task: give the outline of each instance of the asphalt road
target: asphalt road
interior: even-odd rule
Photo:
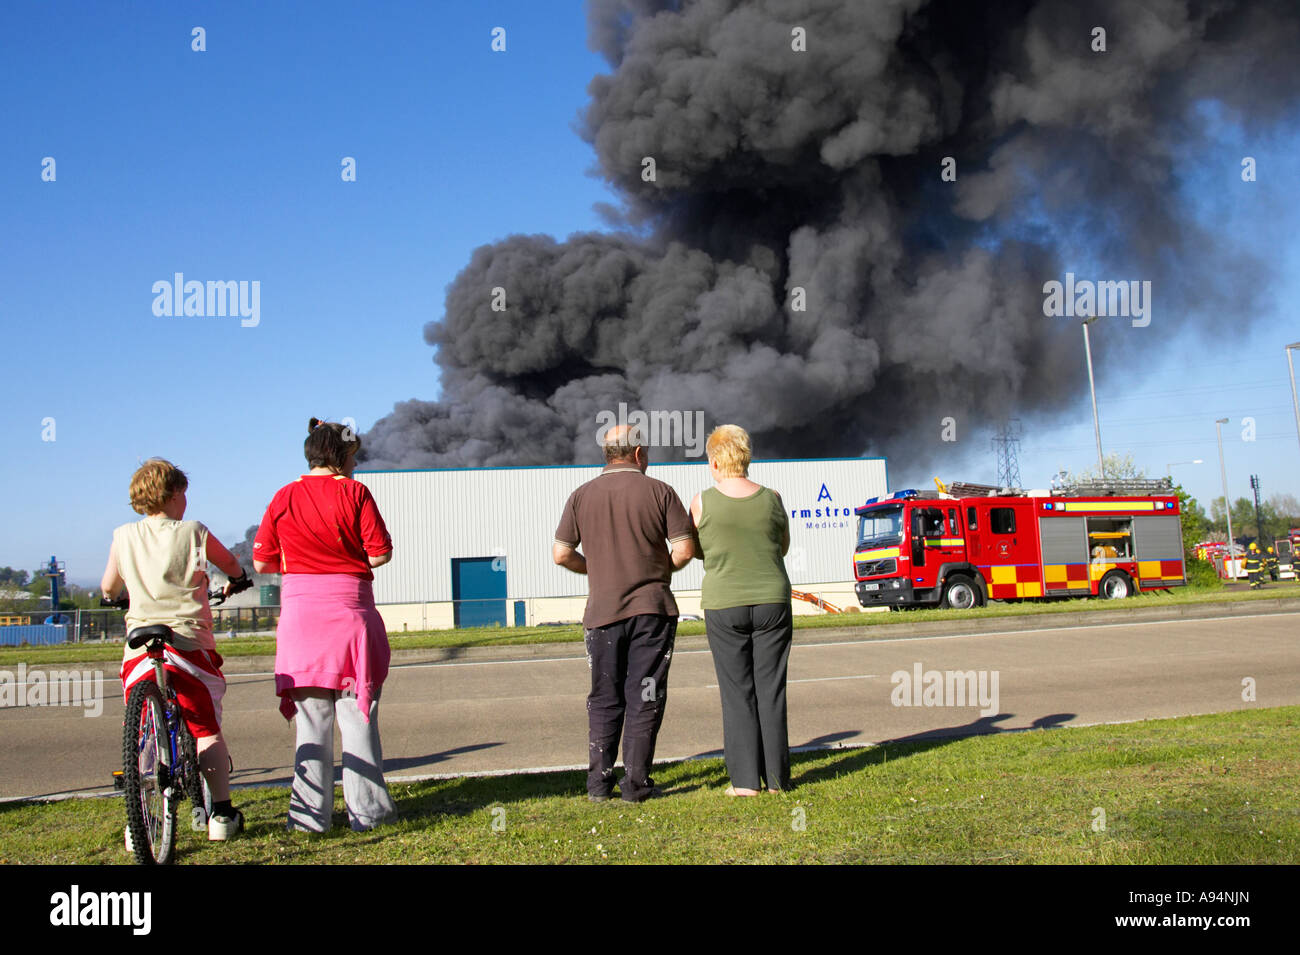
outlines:
[[[1102,623],[1056,628],[861,639],[861,633],[836,635],[808,631],[798,634],[789,669],[789,726],[792,746],[858,744],[918,737],[1128,721],[1300,703],[1300,612],[1244,614],[1239,609],[1216,618]],[[534,648],[500,648],[448,655],[434,652],[395,666],[384,689],[380,720],[389,780],[415,776],[585,765],[587,666],[580,644]],[[88,718],[83,708],[47,706],[0,707],[0,798],[48,796],[87,791],[109,792],[110,772],[120,767],[122,702],[115,667],[96,664],[104,672],[102,714]],[[292,775],[293,728],[278,713],[269,657],[230,661],[224,721],[239,784],[284,784]],[[721,752],[720,708],[712,662],[703,638],[683,638],[673,658],[666,716],[657,751],[661,759]],[[988,681],[997,674],[997,701],[983,717],[980,705],[893,705],[895,671],[912,673],[918,663],[923,671],[984,671]],[[1253,680],[1255,700],[1243,700],[1243,680]]]

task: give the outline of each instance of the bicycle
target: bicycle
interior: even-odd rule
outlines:
[[[128,846],[139,864],[168,864],[173,862],[179,804],[183,799],[191,800],[191,830],[206,832],[214,801],[199,766],[196,741],[184,720],[179,703],[164,666],[164,645],[174,645],[175,632],[167,625],[153,625],[131,629],[126,644],[133,649],[144,647],[154,669],[154,680],[143,679],[130,689],[123,725],[123,772],[114,774],[116,786],[125,790]],[[232,582],[231,596],[253,586],[250,576]],[[222,589],[208,592],[209,605],[219,605],[227,598]],[[129,599],[110,601],[101,598],[101,605],[126,609]]]

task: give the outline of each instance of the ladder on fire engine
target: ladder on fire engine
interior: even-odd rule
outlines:
[[[1144,496],[1172,494],[1173,490],[1169,477],[1155,479],[1133,478],[1119,479],[1093,479],[1078,481],[1071,484],[1053,489],[1053,495],[1074,497],[1093,496]]]
[[[1144,496],[1173,494],[1172,486],[1168,478],[1150,479],[1131,478],[1127,479],[1092,479],[1077,481],[1068,485],[1056,487],[1051,490],[1052,496],[1065,497]],[[936,478],[935,482],[942,492],[954,497],[986,497],[990,496],[1011,497],[1025,496],[1030,493],[1024,489],[993,486],[968,482],[955,481],[945,485]]]
[[[967,482],[956,481],[946,485],[946,492],[955,497],[1014,496],[1019,489],[1013,489]]]

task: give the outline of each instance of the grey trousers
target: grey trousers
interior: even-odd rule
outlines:
[[[790,788],[790,765],[786,702],[787,664],[792,641],[792,614],[790,603],[766,604],[705,611],[706,630],[718,680],[723,716],[724,749],[728,774],[734,787],[761,790],[764,780],[767,788],[784,790]]]
[[[378,693],[371,703],[368,723],[363,720],[355,696],[328,689],[305,688],[293,691],[292,697],[297,706],[295,769],[288,819],[289,828],[323,833],[331,828],[334,794],[334,722],[337,715],[343,746],[343,786],[350,826],[355,831],[369,830],[396,811],[383,777],[383,765],[378,722]]]

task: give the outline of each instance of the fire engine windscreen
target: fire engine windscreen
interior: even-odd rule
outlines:
[[[902,506],[871,511],[859,517],[858,540],[859,546],[872,545],[885,546],[902,542]]]

